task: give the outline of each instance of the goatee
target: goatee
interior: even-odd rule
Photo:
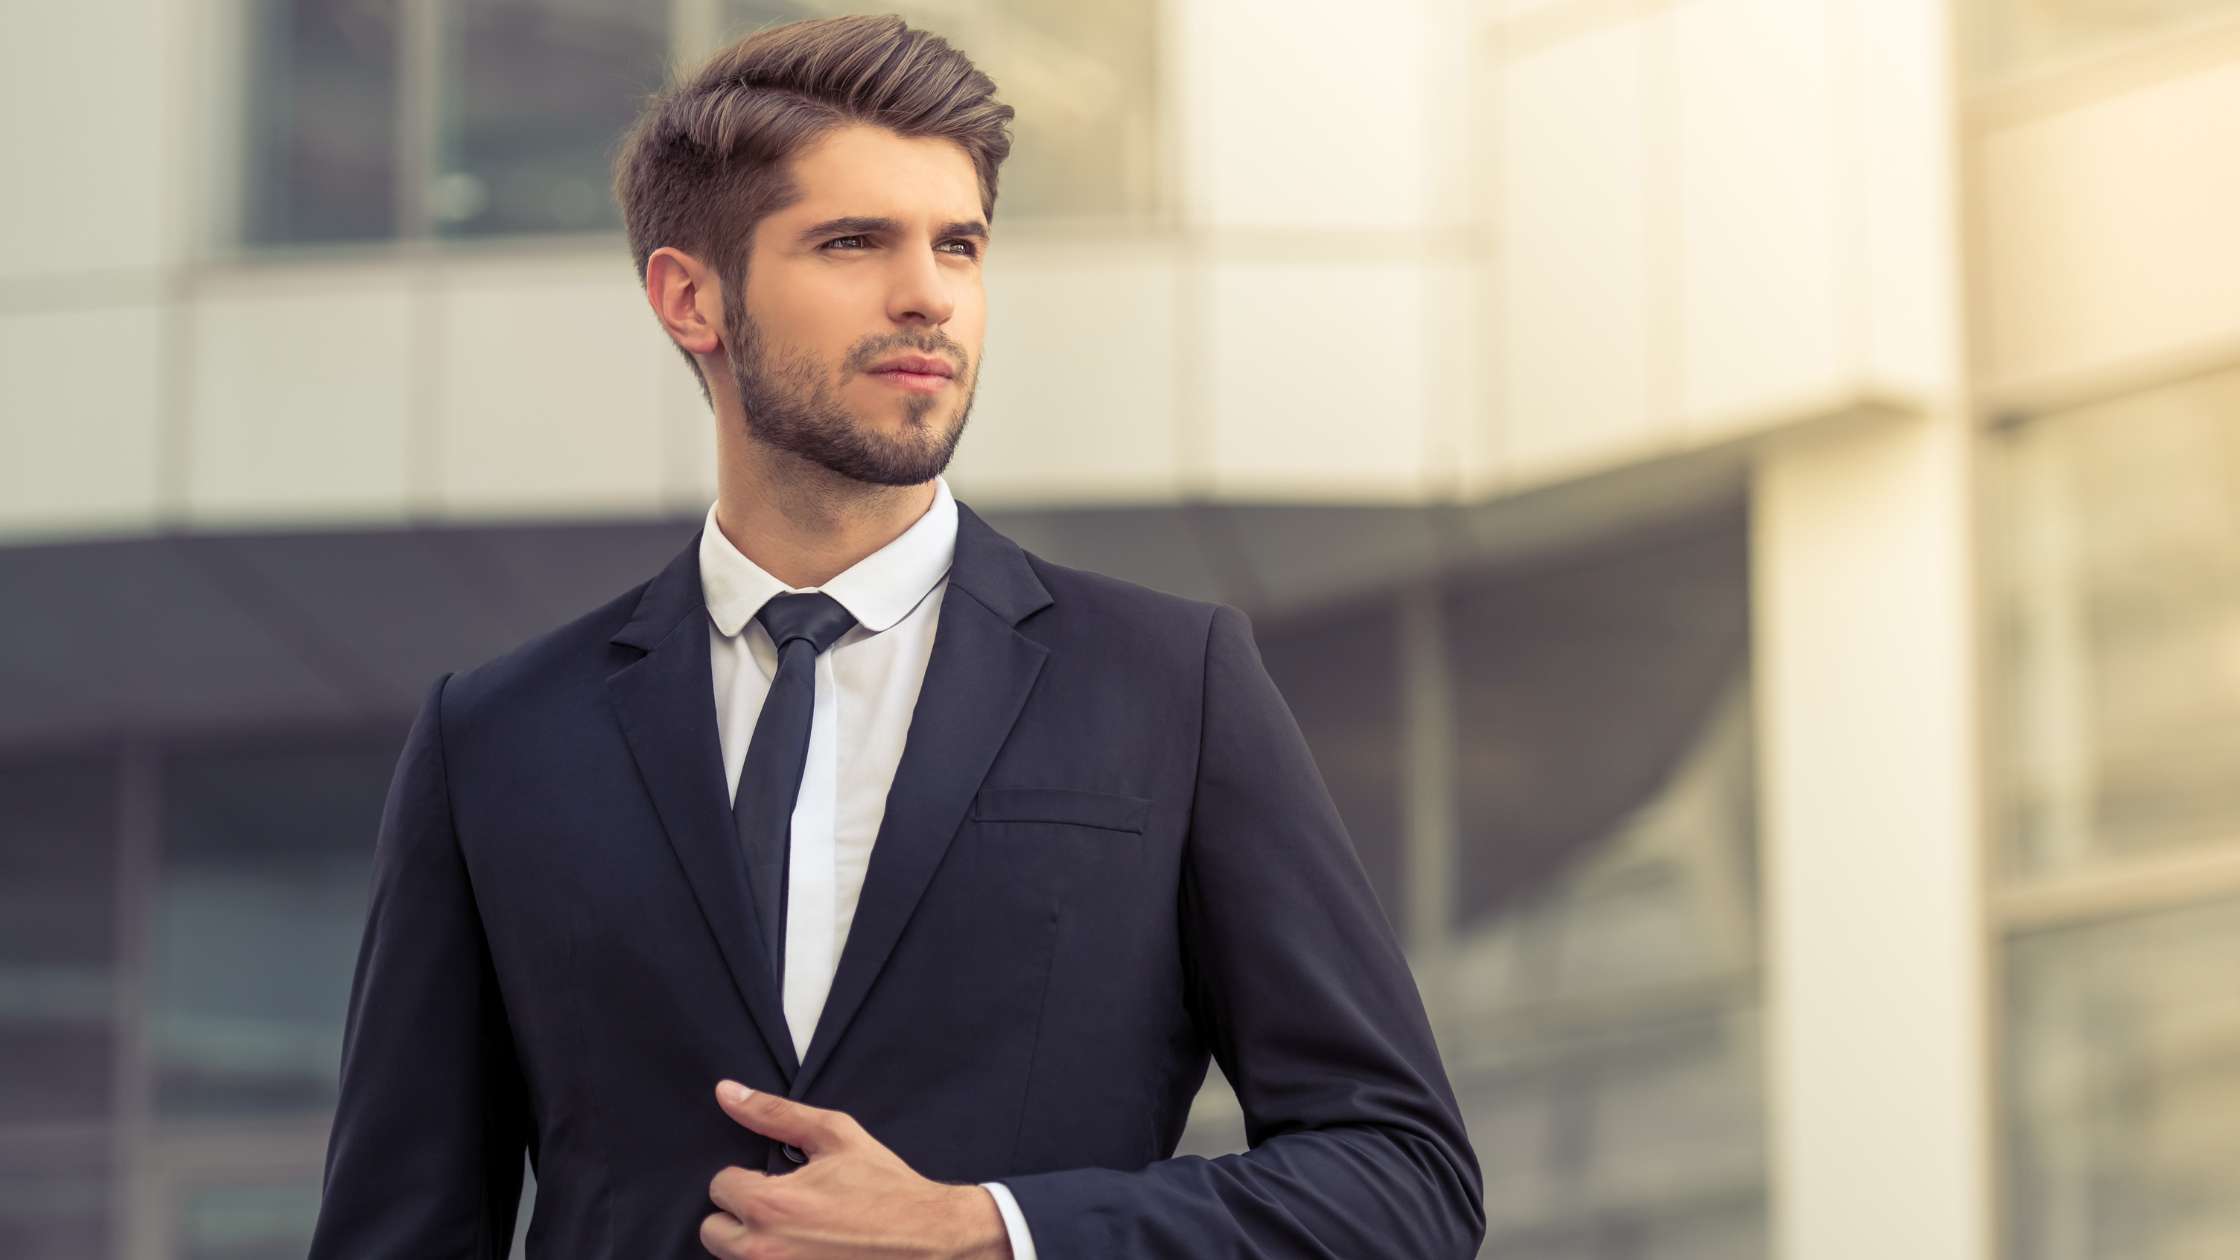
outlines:
[[[935,355],[950,361],[965,392],[954,422],[942,433],[929,418],[948,400],[940,394],[911,394],[901,399],[905,412],[904,432],[890,436],[860,421],[834,393],[821,364],[805,351],[773,356],[757,323],[733,302],[741,286],[726,286],[726,355],[751,435],[765,443],[807,459],[843,477],[870,484],[902,486],[926,483],[946,469],[962,436],[976,389],[976,373],[960,346],[935,329],[925,336],[903,333],[867,338],[852,348],[841,366],[841,379],[865,369],[879,357],[899,350]]]

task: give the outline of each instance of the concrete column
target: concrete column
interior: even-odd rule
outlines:
[[[1811,430],[1767,448],[1754,472],[1752,565],[1762,771],[1772,1255],[1783,1260],[1982,1260],[1989,1255],[1993,1206],[1988,1141],[1985,950],[1981,872],[1970,429],[1959,417],[1876,418]]]

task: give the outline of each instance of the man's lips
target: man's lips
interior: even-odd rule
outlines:
[[[954,370],[945,360],[916,356],[888,360],[874,367],[868,374],[874,378],[896,387],[919,392],[933,392],[950,384]]]
[[[923,356],[904,356],[883,361],[870,370],[875,373],[894,372],[921,375],[937,375],[948,378],[954,375],[954,369],[946,360]]]

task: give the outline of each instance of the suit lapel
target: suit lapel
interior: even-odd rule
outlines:
[[[613,636],[613,642],[643,649],[647,654],[608,677],[606,686],[634,759],[652,797],[668,839],[752,1019],[789,1083],[799,1068],[767,954],[763,951],[730,809],[715,714],[710,649],[698,561],[699,533],[648,586],[630,622]]]
[[[794,1097],[803,1097],[872,987],[964,818],[965,812],[1015,723],[1048,651],[1018,631],[1015,623],[1052,601],[1019,548],[959,502],[957,546],[926,672],[915,706],[851,927],[803,1065],[794,1083]]]

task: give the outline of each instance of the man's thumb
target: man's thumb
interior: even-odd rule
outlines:
[[[737,1122],[757,1133],[801,1148],[814,1156],[829,1145],[827,1127],[819,1122],[823,1113],[818,1109],[763,1091],[753,1091],[734,1081],[726,1080],[718,1083],[718,1098],[725,1111]]]

